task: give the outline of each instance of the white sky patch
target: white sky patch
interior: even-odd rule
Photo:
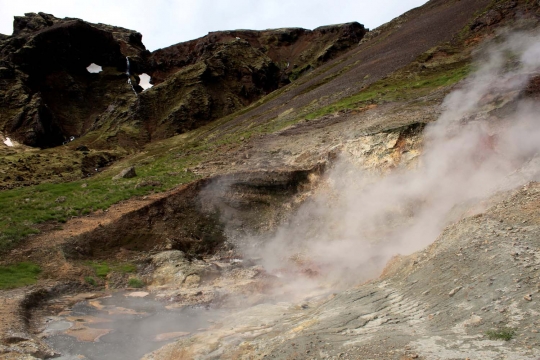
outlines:
[[[9,147],[13,147],[14,146],[13,143],[9,137],[8,137],[4,140],[4,144]]]
[[[100,73],[102,71],[102,67],[94,63],[92,63],[86,68],[89,73]]]
[[[153,87],[153,85],[149,83],[151,78],[148,74],[144,73],[140,75],[139,76],[140,80],[139,85],[140,86],[145,90],[149,89],[149,88]]]
[[[74,17],[95,23],[103,23],[140,31],[144,35],[143,42],[150,51],[203,36],[212,31],[239,29],[252,29],[256,30],[285,27],[301,27],[309,29],[324,25],[357,21],[372,29],[385,23],[411,9],[424,4],[427,0],[379,0],[375,3],[371,0],[300,0],[292,2],[273,0],[258,1],[254,0],[201,0],[197,1],[179,0],[157,0],[150,2],[142,0],[120,0],[116,1],[102,0],[86,1],[60,0],[0,0],[0,33],[12,34],[13,16],[21,16],[28,12],[43,12],[52,14],[58,17]]]

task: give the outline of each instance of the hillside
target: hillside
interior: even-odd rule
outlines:
[[[362,25],[355,23],[323,27],[310,31],[302,29],[284,29],[257,31],[216,32],[199,39],[176,45],[150,53],[144,47],[141,34],[134,31],[101,24],[91,24],[78,19],[59,19],[44,13],[31,13],[15,18],[13,35],[2,40],[0,54],[2,65],[3,100],[0,127],[5,134],[26,145],[43,148],[59,146],[71,137],[88,137],[83,141],[93,147],[111,148],[113,144],[129,148],[142,146],[151,139],[161,139],[196,128],[210,121],[238,110],[290,81],[289,76],[297,77],[329,60],[358,43],[366,32]],[[142,93],[138,75],[148,72],[157,86],[150,91]],[[93,63],[101,67],[101,72],[91,73],[85,69]]]
[[[143,330],[130,334],[142,343],[128,350],[146,359],[313,359],[455,359],[459,358],[534,359],[540,357],[537,306],[539,287],[538,198],[540,129],[537,124],[540,65],[537,56],[540,8],[536,1],[432,0],[369,32],[356,22],[313,29],[235,30],[219,32],[150,53],[145,50],[139,32],[44,14],[30,14],[16,19],[14,35],[0,40],[3,107],[2,124],[21,114],[17,129],[1,125],[16,146],[1,148],[0,285],[4,271],[25,274],[17,284],[6,282],[0,294],[0,358],[46,358],[59,351],[57,338],[88,338],[93,347],[114,339],[95,330],[105,313],[138,314],[134,304],[114,300],[114,290],[143,286],[147,297],[169,311],[206,308],[226,312],[197,330],[162,330],[169,343],[144,338]],[[57,34],[66,39],[86,39],[90,46],[65,53]],[[155,86],[145,91],[137,86],[140,74],[149,73]],[[57,53],[50,62],[30,63],[42,50]],[[84,72],[89,61],[104,67],[100,74]],[[123,178],[116,175],[133,165],[137,176]],[[125,58],[129,56],[133,90],[127,82]],[[85,307],[93,309],[86,315],[76,312]],[[77,139],[60,146],[73,133]],[[84,351],[84,341],[71,340]],[[112,323],[98,329],[116,329]],[[113,300],[101,297],[113,292]]]

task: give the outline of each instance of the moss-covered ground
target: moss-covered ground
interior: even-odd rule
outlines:
[[[106,171],[91,178],[65,183],[48,183],[0,192],[0,250],[6,250],[12,248],[22,239],[30,234],[37,232],[35,225],[46,221],[66,222],[70,217],[80,216],[99,209],[106,209],[117,202],[136,196],[142,196],[152,192],[160,192],[194,180],[196,176],[192,173],[183,171],[194,161],[190,156],[179,158],[169,153],[143,163],[137,163],[137,177],[130,179],[111,180],[113,176],[134,159],[128,159]],[[144,186],[144,179],[148,182],[149,186]]]
[[[28,262],[23,262],[15,264],[8,266],[0,266],[0,290],[9,289],[34,284],[37,280],[38,276],[41,271],[40,267],[38,265]]]

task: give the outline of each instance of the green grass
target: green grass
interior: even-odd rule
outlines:
[[[105,209],[118,202],[136,196],[142,196],[152,192],[167,190],[177,185],[187,183],[197,178],[192,172],[184,172],[184,169],[198,160],[191,157],[178,158],[173,153],[165,153],[159,158],[145,163],[142,155],[133,159],[138,176],[131,179],[112,180],[112,176],[116,175],[122,168],[132,164],[129,160],[92,178],[66,183],[48,183],[0,192],[0,252],[14,248],[20,240],[38,231],[34,225],[49,221],[64,222],[73,217],[84,215],[99,209]],[[162,185],[155,187],[147,186],[136,188],[137,184],[144,180],[152,180],[159,181]],[[66,196],[66,201],[59,203],[54,201],[61,196]],[[172,171],[176,175],[169,175]],[[87,187],[82,187],[84,182]]]
[[[132,273],[136,272],[136,265],[129,263],[119,263],[103,261],[90,261],[86,263],[86,264],[93,268],[97,277],[105,278],[110,272],[115,272],[125,274]]]
[[[90,266],[95,270],[96,276],[103,278],[105,278],[111,270],[108,264],[104,262],[90,262]]]
[[[124,273],[133,273],[137,270],[136,269],[135,265],[131,264],[120,264],[117,269],[121,272]]]
[[[17,264],[8,266],[4,266],[0,267],[0,289],[9,289],[34,284],[37,280],[38,276],[41,271],[40,267],[38,265],[28,262],[22,262]]]
[[[371,85],[367,88],[356,94],[346,98],[342,99],[331,105],[323,107],[305,116],[306,119],[310,120],[345,109],[356,109],[368,104],[392,101],[403,101],[422,97],[427,95],[436,88],[452,85],[463,79],[469,74],[470,66],[466,63],[460,63],[441,71],[428,71],[424,74],[414,74],[410,77],[392,78],[383,79]]]
[[[141,288],[145,285],[144,284],[140,279],[136,278],[130,278],[128,281],[128,286],[132,288]]]
[[[486,334],[490,340],[503,340],[508,341],[512,339],[515,335],[515,329],[507,327],[504,327],[497,330],[491,330],[486,332]]]
[[[84,278],[86,283],[87,283],[92,286],[96,286],[97,284],[96,280],[92,277],[90,276],[88,276]]]

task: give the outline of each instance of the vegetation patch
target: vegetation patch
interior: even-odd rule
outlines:
[[[96,280],[92,277],[90,276],[88,276],[84,278],[85,282],[92,286],[96,286],[97,284]]]
[[[153,192],[160,192],[191,181],[197,178],[193,173],[183,171],[196,160],[192,157],[179,158],[170,153],[165,153],[159,158],[147,163],[136,162],[145,158],[132,158],[133,163],[124,163],[88,179],[65,183],[47,183],[4,191],[0,191],[0,252],[8,250],[16,246],[19,241],[27,236],[38,232],[35,225],[45,222],[54,221],[62,223],[73,217],[84,215],[100,209],[106,209],[118,202],[137,196],[143,196]],[[122,170],[121,166],[135,165],[138,176],[131,179],[112,180],[112,177]],[[151,179],[153,183],[160,186],[136,186],[145,179]]]
[[[132,273],[136,272],[136,265],[129,263],[114,263],[103,261],[91,261],[86,264],[94,269],[96,276],[101,278],[105,278],[109,273],[114,272],[124,274]]]
[[[490,330],[486,332],[486,334],[490,340],[503,340],[508,341],[512,339],[515,335],[515,329],[507,327],[504,327],[497,330]]]
[[[342,99],[335,103],[321,108],[305,116],[306,119],[310,120],[339,111],[349,109],[353,110],[370,104],[383,102],[398,101],[404,101],[425,96],[435,89],[447,86],[452,85],[463,79],[469,74],[470,68],[469,63],[464,61],[459,63],[448,66],[445,70],[437,69],[427,69],[417,74],[404,75],[382,79],[374,83],[365,89],[358,93],[349,97]]]
[[[108,264],[103,262],[91,262],[89,265],[93,268],[95,272],[98,277],[105,278],[111,270]]]
[[[17,264],[8,266],[4,266],[0,267],[0,289],[8,289],[20,287],[34,284],[37,280],[38,276],[41,271],[40,267],[34,263],[28,262],[22,262]]]
[[[145,285],[144,284],[140,279],[136,278],[130,278],[128,281],[128,286],[132,288],[141,288]]]
[[[132,264],[122,264],[117,267],[117,269],[122,273],[132,273],[136,272],[136,266]]]

